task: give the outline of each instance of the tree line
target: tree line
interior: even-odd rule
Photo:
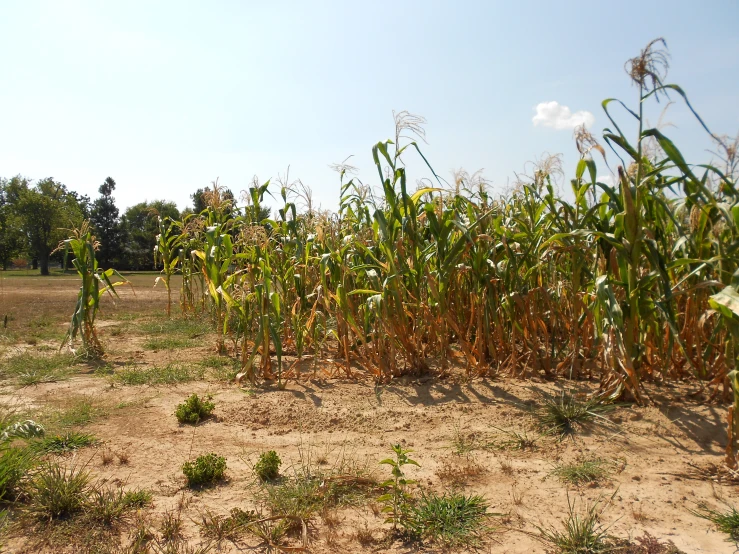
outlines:
[[[124,270],[154,270],[153,248],[159,231],[157,217],[178,219],[190,212],[200,213],[205,208],[204,189],[199,189],[191,195],[193,206],[180,212],[174,202],[165,200],[144,201],[130,207],[121,214],[113,196],[116,186],[115,180],[109,177],[99,186],[99,197],[93,200],[88,195],[81,195],[50,177],[35,182],[20,175],[10,178],[0,178],[0,263],[5,271],[17,260],[31,261],[34,269],[40,269],[41,275],[48,275],[51,263],[62,263],[62,254],[55,251],[60,241],[68,237],[70,229],[79,227],[83,221],[88,220],[100,245],[98,259],[103,267],[113,267]],[[224,193],[233,198],[231,190]]]

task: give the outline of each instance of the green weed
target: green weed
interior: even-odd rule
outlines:
[[[727,504],[725,511],[721,511],[710,509],[705,503],[701,503],[696,509],[691,511],[694,515],[707,520],[714,524],[719,531],[728,535],[728,539],[734,541],[739,541],[739,511],[733,506]]]
[[[210,396],[200,399],[197,394],[193,394],[182,403],[176,406],[175,415],[180,423],[196,424],[205,418],[209,417],[215,406]]]
[[[200,456],[193,462],[187,462],[183,465],[182,470],[187,480],[188,486],[192,488],[211,485],[223,479],[226,468],[226,461],[224,457],[212,453]]]
[[[261,454],[257,462],[254,467],[254,471],[261,481],[270,481],[276,479],[279,475],[279,468],[281,464],[281,460],[275,451],[273,450]]]

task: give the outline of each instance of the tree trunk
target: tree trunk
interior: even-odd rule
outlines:
[[[37,270],[38,268],[38,258],[33,258],[32,261],[32,268],[33,270]]]
[[[47,276],[50,274],[49,269],[49,252],[44,252],[39,255],[39,259],[40,271],[41,275]]]

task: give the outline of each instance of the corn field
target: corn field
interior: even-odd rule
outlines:
[[[451,185],[439,177],[422,153],[423,120],[404,111],[395,115],[395,137],[371,147],[379,186],[373,189],[354,178],[351,165],[336,165],[341,195],[338,213],[315,211],[308,189],[299,182],[254,183],[245,195],[246,205],[240,208],[224,198],[217,183],[209,192],[208,208],[181,221],[161,220],[156,255],[163,263],[165,285],[176,271],[184,276],[179,305],[185,316],[207,312],[218,329],[217,351],[239,356],[244,377],[252,380],[298,378],[302,360],[333,365],[340,376],[370,375],[379,383],[404,375],[442,374],[461,366],[469,377],[494,375],[599,378],[603,397],[646,402],[644,382],[693,380],[714,399],[731,398],[739,345],[739,207],[737,141],[713,135],[693,109],[682,87],[665,83],[668,59],[663,41],[657,39],[625,65],[637,93],[632,103],[608,98],[601,104],[610,124],[598,138],[582,127],[574,133],[580,157],[568,196],[559,194],[552,178],[557,163],[543,163],[509,195],[494,197],[483,179],[461,172]],[[667,98],[684,103],[717,147],[714,164],[693,165],[659,128],[647,125],[645,106]],[[433,177],[419,186],[407,174],[404,158],[418,156]],[[282,202],[272,218],[260,219],[267,193]],[[597,173],[615,168],[615,185],[599,182]],[[737,439],[736,420],[730,413],[731,443]],[[637,129],[632,137],[621,128]]]

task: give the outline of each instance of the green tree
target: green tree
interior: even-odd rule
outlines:
[[[180,215],[175,203],[169,201],[158,200],[150,202],[142,202],[128,208],[122,219],[122,224],[127,237],[123,255],[127,267],[134,270],[155,269],[153,254],[159,232],[157,216],[164,218],[169,217],[174,220],[178,220]]]
[[[116,185],[115,181],[109,176],[99,188],[100,197],[94,201],[90,214],[90,221],[93,227],[96,238],[100,242],[100,247],[97,256],[101,265],[107,267],[120,262],[123,250],[123,245],[125,237],[119,216],[119,211],[115,204],[115,200],[112,195]]]
[[[8,179],[0,179],[0,260],[3,270],[7,270],[10,261],[17,256],[23,251],[25,244],[24,236],[21,229],[20,221],[13,204],[10,201],[8,191]]]
[[[208,207],[208,193],[212,191],[208,187],[203,189],[199,189],[190,195],[192,201],[193,211],[198,214]],[[234,194],[231,189],[223,188],[219,189],[221,193],[221,199],[225,200],[234,201]]]
[[[29,254],[39,261],[41,275],[49,275],[49,265],[51,253],[66,235],[68,230],[80,225],[84,217],[84,198],[67,190],[66,186],[50,177],[42,180],[32,187],[29,180],[16,176],[9,181],[6,190],[8,200],[13,206],[26,242]]]

